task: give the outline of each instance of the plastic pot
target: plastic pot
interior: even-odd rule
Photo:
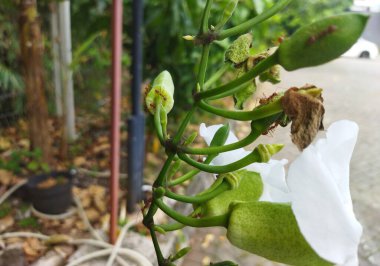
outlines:
[[[73,198],[72,195],[72,181],[75,172],[71,171],[67,171],[65,172],[52,172],[44,174],[34,176],[29,178],[28,182],[26,185],[29,199],[32,203],[35,209],[43,213],[50,214],[60,214],[65,212],[69,208],[72,203]],[[44,182],[46,183],[48,179],[54,179],[53,184],[49,186],[43,186]]]

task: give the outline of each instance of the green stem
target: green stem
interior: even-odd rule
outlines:
[[[184,228],[187,225],[185,225],[181,223],[176,222],[174,223],[168,224],[156,225],[156,227],[158,227],[165,231],[165,232],[174,231]]]
[[[172,231],[178,230],[184,228],[186,225],[183,224],[178,222],[173,222],[175,223],[168,224],[156,225],[156,227],[158,227],[167,232]],[[197,216],[198,216],[201,210],[199,207],[193,211],[193,212],[188,216],[193,218]]]
[[[161,144],[163,145],[165,141],[164,139],[161,122],[161,118],[160,114],[161,110],[161,104],[160,100],[156,100],[156,111],[154,115],[154,124],[156,129],[157,135],[159,139]]]
[[[230,65],[228,64],[224,64],[221,68],[210,77],[204,84],[203,89],[206,90],[220,78],[230,67]]]
[[[153,187],[158,187],[162,185],[166,181],[165,179],[167,172],[170,167],[171,163],[173,160],[175,156],[176,155],[172,153],[170,154],[169,154],[167,159],[164,164],[164,165],[159,174],[153,185]]]
[[[163,109],[165,108],[161,108],[160,113],[161,126],[162,130],[163,138],[165,141],[167,138],[167,114],[165,110]]]
[[[207,72],[207,66],[209,54],[210,48],[210,44],[207,44],[203,46],[202,55],[198,73],[198,83],[201,88],[202,89],[204,85],[206,72]]]
[[[209,104],[204,101],[199,101],[198,106],[202,109],[208,112],[227,118],[242,121],[254,121],[270,116],[280,113],[283,111],[280,99],[277,99],[270,103],[257,107],[250,111],[238,111],[226,110],[222,108],[218,108],[213,106]]]
[[[153,228],[154,227],[151,227],[149,228],[152,239],[152,240],[155,250],[158,262],[158,265],[164,265],[165,261],[165,260],[159,246],[158,240],[156,234],[156,233]]]
[[[277,114],[259,120],[255,120],[255,121],[251,123],[251,130],[250,134],[243,139],[234,143],[229,144],[222,146],[211,147],[199,148],[183,147],[179,147],[179,150],[184,153],[191,154],[217,154],[230,151],[245,147],[250,144],[258,138],[262,133],[268,129],[268,127],[278,120],[282,114]]]
[[[179,150],[184,153],[189,154],[201,154],[205,155],[208,154],[212,154],[226,152],[237,149],[242,148],[250,144],[257,139],[257,138],[261,133],[257,134],[256,132],[251,132],[250,134],[245,137],[245,138],[234,143],[228,144],[223,146],[211,147],[199,148],[183,147],[179,147]]]
[[[182,183],[192,178],[200,172],[200,170],[196,169],[197,170],[192,170],[187,173],[184,175],[172,181],[167,185],[170,186],[174,186]],[[218,155],[216,154],[210,154],[206,159],[204,162],[204,164],[208,164]]]
[[[207,0],[204,11],[202,17],[201,23],[200,34],[206,33],[208,30],[208,23],[211,9],[213,1],[214,0]]]
[[[261,161],[261,158],[259,153],[255,148],[255,150],[251,152],[251,153],[239,160],[229,164],[225,165],[217,166],[209,165],[202,163],[196,161],[191,158],[185,154],[181,153],[178,153],[179,158],[187,163],[192,166],[206,172],[219,174],[224,173],[235,171],[255,162],[257,162]]]
[[[160,209],[170,217],[179,222],[185,225],[193,227],[205,227],[222,226],[227,227],[228,219],[229,215],[227,214],[222,215],[197,219],[198,218],[193,218],[186,216],[183,215],[175,211],[166,205],[162,200],[163,199],[155,199],[155,203],[159,206]]]
[[[199,204],[211,199],[222,193],[227,190],[230,189],[230,185],[227,183],[221,183],[217,188],[207,193],[201,195],[193,196],[180,195],[173,192],[167,189],[166,188],[165,196],[176,200],[181,202],[192,203],[197,203]]]
[[[277,64],[278,64],[278,57],[276,52],[260,62],[250,70],[239,78],[232,81],[216,88],[205,91],[202,91],[196,94],[196,99],[204,99],[219,95],[219,94],[228,92],[229,91],[233,90],[237,87],[251,80],[269,68]]]
[[[173,140],[174,145],[175,144],[178,144],[182,136],[185,131],[185,130],[193,115],[197,107],[197,106],[194,105],[189,111],[179,127],[179,128],[176,135]]]
[[[200,170],[191,170],[184,175],[170,182],[169,182],[168,186],[170,187],[181,184],[182,183],[192,178],[200,172]]]
[[[271,17],[287,6],[292,0],[281,0],[276,2],[271,8],[267,10],[253,18],[239,25],[232,28],[221,31],[217,36],[217,40],[222,40],[229,37],[245,33],[251,30],[256,25],[262,22]]]
[[[249,80],[248,82],[243,83],[239,85],[234,88],[224,92],[221,92],[220,94],[210,97],[207,98],[207,100],[215,100],[227,97],[232,95],[247,87],[252,81],[253,80]]]

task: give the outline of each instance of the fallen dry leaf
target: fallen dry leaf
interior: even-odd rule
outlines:
[[[9,149],[11,146],[11,142],[7,139],[3,137],[0,137],[0,151],[4,151]]]
[[[87,161],[85,157],[81,156],[78,156],[77,158],[76,156],[73,162],[73,163],[76,167],[80,167],[84,165],[86,162]]]
[[[0,219],[0,233],[6,232],[5,231],[13,226],[15,221],[12,215],[8,215]]]
[[[14,184],[15,178],[15,177],[12,172],[2,169],[0,169],[0,184],[7,186]]]
[[[92,222],[98,221],[100,217],[100,214],[99,213],[95,208],[91,207],[92,208],[85,209],[86,216],[87,216],[89,221]]]

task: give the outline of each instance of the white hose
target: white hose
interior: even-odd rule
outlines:
[[[97,257],[105,256],[112,253],[114,246],[108,243],[99,240],[89,239],[73,239],[68,241],[69,244],[77,245],[86,244],[102,248],[106,248],[105,249],[89,254],[78,259],[67,265],[75,264],[72,265],[77,265],[84,261],[90,260]],[[123,248],[118,250],[117,255],[122,255],[142,266],[152,266],[149,260],[136,251],[129,249]],[[27,238],[31,237],[36,238],[43,240],[49,240],[50,237],[39,233],[23,232],[10,232],[12,233],[7,233],[0,235],[0,239],[3,238],[24,237]],[[117,262],[123,266],[128,266],[129,264],[125,262],[122,258],[116,257]],[[98,255],[103,254],[105,255]]]
[[[26,181],[28,180],[24,180],[22,181],[17,184],[16,184],[4,193],[0,198],[0,205],[14,192],[19,188],[28,182]]]
[[[128,259],[132,260],[138,264],[140,266],[152,266],[152,263],[146,258],[139,253],[133,250],[122,248],[123,249],[119,249],[118,254],[126,256]],[[94,259],[100,257],[106,256],[112,253],[113,248],[109,248],[91,253],[81,257],[76,260],[73,261],[66,265],[67,266],[76,266],[86,261]]]
[[[123,239],[124,239],[127,232],[129,228],[135,225],[136,225],[137,222],[135,221],[131,222],[130,222],[123,226],[123,227],[118,237],[111,254],[107,262],[106,266],[112,266],[115,259],[121,247]]]

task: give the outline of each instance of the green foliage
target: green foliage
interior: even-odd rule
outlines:
[[[18,226],[22,228],[27,228],[36,229],[40,227],[40,225],[37,218],[33,217],[26,217],[28,218],[24,218],[18,221]]]
[[[25,169],[30,173],[47,172],[50,170],[48,165],[42,161],[42,153],[40,149],[36,149],[32,151],[26,150],[17,150],[12,152],[8,160],[0,159],[0,168],[2,168],[12,172],[16,174],[20,174]]]
[[[7,202],[6,202],[1,205],[0,206],[0,219],[3,218],[9,214],[10,214],[12,210],[11,205]]]

